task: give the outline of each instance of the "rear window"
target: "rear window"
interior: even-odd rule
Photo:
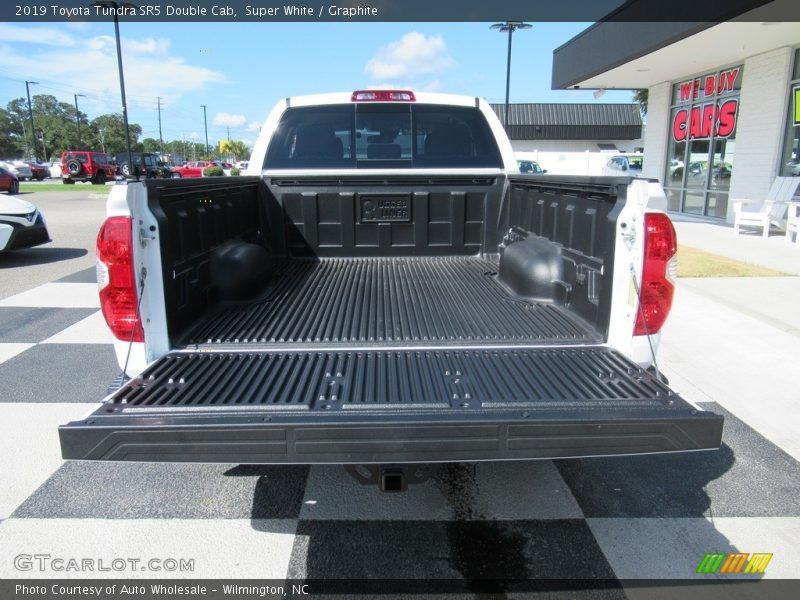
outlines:
[[[264,163],[264,168],[380,168],[476,167],[502,167],[502,161],[492,133],[482,113],[477,108],[416,104],[371,103],[291,108],[285,112],[271,140]]]
[[[66,152],[62,157],[62,162],[66,162],[70,160],[76,159],[82,163],[88,162],[88,154],[84,152]]]

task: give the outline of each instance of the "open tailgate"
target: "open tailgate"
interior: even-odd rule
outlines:
[[[452,348],[385,350],[375,349],[178,352],[166,355],[120,389],[88,417],[59,427],[63,458],[67,459],[248,463],[389,463],[556,458],[704,450],[720,448],[723,417],[697,408],[616,351],[603,346],[581,347]]]

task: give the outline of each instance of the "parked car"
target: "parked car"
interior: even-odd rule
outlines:
[[[172,178],[173,174],[171,169],[172,165],[165,161],[159,160],[157,164],[158,164],[158,169],[159,177],[164,178]]]
[[[49,176],[49,169],[47,166],[34,162],[30,161],[26,161],[26,164],[30,167],[32,174],[32,179],[37,179],[35,180],[41,181]]]
[[[528,160],[517,160],[518,165],[520,173],[525,173],[540,174],[547,173],[547,170],[543,170],[538,163],[539,162]]]
[[[113,180],[116,175],[116,167],[107,154],[93,151],[64,151],[61,158],[62,180],[64,184],[72,184],[78,181],[88,181],[93,184],[102,185],[108,180]]]
[[[10,159],[12,160],[4,160],[0,161],[0,165],[7,170],[21,181],[30,180],[32,177],[32,169],[23,161]]]
[[[32,203],[13,196],[3,195],[0,199],[0,252],[36,246],[51,241],[44,217]],[[11,190],[18,190],[18,180],[5,169],[0,168],[0,189],[6,189],[11,194],[16,193]]]
[[[136,152],[132,152],[131,157],[134,166],[138,171],[139,177],[148,178],[171,177],[171,173],[168,168],[166,174],[158,155],[153,153]],[[115,160],[118,174],[127,177],[134,177],[134,172],[129,162],[129,158],[127,152],[115,155]]]
[[[208,167],[215,166],[220,166],[220,164],[214,161],[190,161],[181,166],[171,168],[172,176],[175,178],[194,178],[203,176],[203,170]]]
[[[603,176],[626,176],[641,177],[643,164],[643,154],[619,154],[611,157],[603,168]]]
[[[694,182],[692,185],[696,186],[698,179],[705,181],[707,176],[708,166],[708,161],[693,161],[688,163],[688,178],[690,182]],[[715,161],[712,174],[712,185],[719,185],[725,180],[730,179],[733,167],[731,163],[720,161]],[[683,179],[684,167],[682,162],[672,173],[673,180],[679,181]]]
[[[19,193],[19,179],[7,169],[1,166],[0,167],[0,191],[6,191],[10,196]]]
[[[684,166],[684,161],[674,158],[669,160],[669,167],[670,175],[672,179],[676,179],[676,173],[679,179],[682,175]]]
[[[248,167],[249,163],[249,161],[239,161],[235,164],[235,168],[239,168],[240,172],[244,172]]]
[[[62,178],[61,161],[53,161],[48,165],[49,173],[49,178]]]

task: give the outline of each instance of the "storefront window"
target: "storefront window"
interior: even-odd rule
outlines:
[[[726,216],[731,175],[734,167],[736,124],[743,69],[739,66],[710,73],[678,83],[673,86],[669,141],[664,181],[670,210],[677,210],[708,216],[722,218]]]
[[[705,199],[705,193],[690,192],[686,192],[684,198],[683,212],[702,215],[704,211]]]
[[[667,210],[670,211],[676,211],[676,212],[681,210],[682,195],[682,190],[669,189],[665,189],[667,200]]]
[[[781,161],[780,172],[781,176],[800,176],[800,49],[795,51],[793,77],[789,87],[789,97],[786,130],[784,138],[784,148]]]

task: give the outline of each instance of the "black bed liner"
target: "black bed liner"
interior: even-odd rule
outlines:
[[[63,457],[77,459],[292,463],[347,463],[422,462],[606,455],[710,449],[720,445],[723,418],[694,408],[651,375],[610,348],[594,347],[394,350],[218,352],[180,352],[167,355],[129,382],[89,418],[60,427]]]
[[[384,342],[529,342],[558,344],[600,342],[602,337],[589,324],[560,306],[528,300],[515,295],[497,280],[497,262],[477,257],[448,257],[396,258],[354,258],[286,261],[267,290],[259,301],[219,308],[194,328],[185,341],[189,345],[227,343],[246,344],[291,342],[344,343]]]

